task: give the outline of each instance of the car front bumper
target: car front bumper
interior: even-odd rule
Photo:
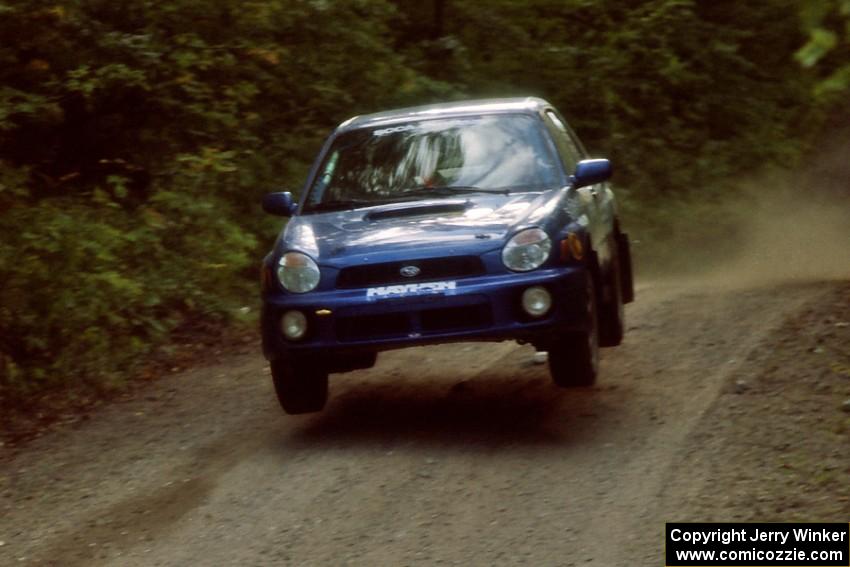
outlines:
[[[269,293],[265,296],[261,323],[264,355],[270,360],[285,356],[323,357],[338,354],[353,354],[448,342],[518,340],[534,343],[544,341],[555,332],[585,329],[587,324],[586,268],[578,265],[537,270],[527,273],[493,274],[456,280],[454,290],[423,295],[393,295],[383,298],[369,297],[366,289],[342,289],[302,294]],[[552,308],[542,317],[534,318],[524,312],[521,305],[521,294],[531,286],[543,286],[552,294]],[[299,310],[307,316],[307,334],[299,341],[286,340],[280,329],[281,316],[289,310]]]

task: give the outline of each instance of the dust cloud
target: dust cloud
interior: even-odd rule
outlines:
[[[748,284],[850,279],[850,197],[842,197],[839,192],[813,197],[807,191],[783,192],[761,194],[743,211],[737,215],[737,245],[730,251],[728,263],[717,265],[712,276]]]
[[[835,280],[850,280],[850,182],[838,191],[773,180],[742,186],[735,194],[711,203],[681,203],[669,209],[661,231],[656,225],[654,234],[642,243],[640,226],[633,233],[637,278],[647,283],[673,280],[705,284],[711,287],[744,287],[792,282],[809,282]]]

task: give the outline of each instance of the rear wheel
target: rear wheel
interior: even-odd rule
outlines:
[[[622,275],[622,268],[619,255],[615,249],[605,286],[607,290],[607,300],[599,306],[599,342],[601,347],[612,347],[621,344],[624,334],[624,309]]]
[[[586,329],[582,331],[572,331],[556,338],[549,345],[548,359],[551,377],[555,384],[561,387],[573,387],[590,386],[594,384],[597,378],[599,362],[599,340],[597,320],[598,316],[594,281],[589,271],[586,280]]]
[[[280,358],[271,361],[271,372],[276,394],[281,407],[288,414],[301,414],[321,411],[325,406],[328,396],[328,374],[325,369],[320,367],[315,363],[311,364],[305,361],[293,361],[286,358]]]

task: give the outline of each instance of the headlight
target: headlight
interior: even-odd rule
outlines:
[[[320,280],[320,272],[318,267],[314,260],[305,254],[297,252],[288,252],[281,257],[278,263],[277,272],[277,277],[281,285],[287,290],[294,293],[303,293],[308,292],[316,288]]]
[[[522,231],[513,236],[505,246],[502,252],[502,259],[505,266],[510,270],[522,272],[533,270],[539,267],[548,259],[551,248],[551,240],[543,230],[536,228],[530,228]]]

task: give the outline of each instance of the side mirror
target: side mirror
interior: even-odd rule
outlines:
[[[573,176],[574,180],[574,187],[578,188],[603,182],[609,179],[612,175],[613,171],[610,161],[606,159],[591,159],[581,161],[577,164],[575,172]]]
[[[263,210],[269,214],[286,217],[292,216],[297,211],[297,204],[294,200],[291,192],[276,192],[267,194],[263,197],[262,204]]]

